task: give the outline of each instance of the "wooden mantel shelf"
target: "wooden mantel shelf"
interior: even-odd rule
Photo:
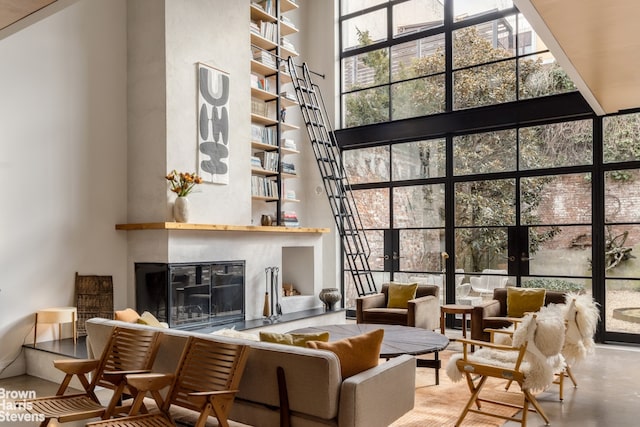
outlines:
[[[116,230],[180,230],[203,231],[229,231],[252,232],[298,233],[328,233],[330,228],[285,227],[283,226],[259,226],[247,225],[249,226],[233,225],[201,224],[170,222],[156,222],[153,223],[116,224]]]

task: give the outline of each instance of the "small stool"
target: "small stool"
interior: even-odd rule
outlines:
[[[462,334],[463,338],[466,338],[467,326],[467,314],[472,314],[474,307],[470,305],[454,304],[447,304],[441,306],[441,318],[440,320],[441,332],[444,336],[445,332],[445,314],[462,314]]]
[[[45,323],[49,324],[58,323],[59,334],[58,335],[58,340],[62,339],[62,323],[72,323],[74,345],[77,343],[77,307],[56,307],[54,308],[50,308],[38,310],[35,315],[34,340],[34,347],[36,347],[38,323]]]

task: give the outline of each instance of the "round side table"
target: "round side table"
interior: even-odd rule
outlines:
[[[462,314],[462,334],[463,338],[466,338],[467,326],[467,315],[471,315],[473,311],[473,306],[470,305],[452,304],[441,305],[441,317],[440,322],[441,332],[444,336],[445,332],[445,314]]]

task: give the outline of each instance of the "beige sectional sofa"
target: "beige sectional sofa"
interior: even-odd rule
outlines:
[[[341,379],[339,359],[332,352],[195,332],[160,328],[163,334],[153,370],[159,372],[173,372],[177,363],[187,336],[196,335],[227,342],[238,342],[250,345],[251,349],[238,394],[229,419],[248,425],[261,427],[279,426],[281,414],[276,370],[280,366],[284,370],[290,415],[291,427],[333,426],[386,427],[414,407],[416,362],[412,356],[405,355],[383,362],[375,367],[345,379]],[[144,325],[127,323],[119,321],[96,318],[86,321],[87,342],[90,358],[99,356],[106,343],[112,327],[116,325],[132,328],[151,328]],[[211,425],[216,425],[213,419]]]

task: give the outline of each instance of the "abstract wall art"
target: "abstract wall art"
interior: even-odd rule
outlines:
[[[198,63],[198,134],[199,174],[205,182],[220,184],[229,184],[229,99],[230,81],[229,74],[225,72],[202,63]]]

